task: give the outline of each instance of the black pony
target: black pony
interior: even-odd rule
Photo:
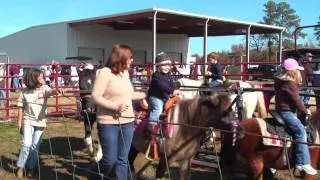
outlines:
[[[94,150],[93,145],[92,138],[91,134],[93,125],[96,120],[96,108],[93,102],[93,100],[91,94],[96,75],[96,69],[91,65],[87,66],[86,65],[83,69],[77,68],[77,70],[79,78],[79,89],[82,90],[89,91],[87,92],[80,92],[81,110],[81,114],[83,118],[84,122],[85,132],[85,142],[87,146],[89,149],[90,154],[93,155]]]

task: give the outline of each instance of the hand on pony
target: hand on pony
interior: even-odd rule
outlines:
[[[172,96],[176,96],[180,94],[180,90],[174,90],[172,94]]]

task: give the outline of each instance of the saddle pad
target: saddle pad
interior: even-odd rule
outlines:
[[[290,129],[279,123],[276,119],[272,118],[268,118],[264,119],[265,123],[266,121],[267,131],[272,134],[276,134],[280,137],[292,138],[291,134]]]
[[[259,125],[261,131],[261,135],[264,136],[262,143],[267,146],[283,147],[284,143],[281,139],[278,138],[282,138],[291,139],[287,137],[282,137],[276,134],[268,132],[267,127],[267,125],[266,121],[260,118],[256,118],[257,121]],[[292,143],[290,142],[292,141],[287,141],[287,147],[290,147]]]

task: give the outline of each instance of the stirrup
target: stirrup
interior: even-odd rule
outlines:
[[[145,153],[145,158],[149,160],[150,161],[160,160],[159,159],[158,145],[157,142],[156,137],[153,135],[151,135],[151,139],[147,149]],[[154,158],[150,157],[150,151],[152,146],[153,148],[153,157]]]

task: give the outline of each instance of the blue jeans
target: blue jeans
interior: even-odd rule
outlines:
[[[16,88],[14,89],[20,88],[19,78],[17,77],[13,77],[12,80],[12,88]]]
[[[7,100],[5,99],[6,97],[6,90],[2,89],[0,89],[0,100],[1,98],[0,102],[0,106],[5,105]]]
[[[41,137],[44,129],[44,127],[41,127],[33,126],[29,124],[24,124],[23,129],[23,141],[19,156],[17,163],[17,167],[21,168],[25,168],[23,167],[26,166],[26,169],[30,169],[34,168],[37,162],[38,158],[38,152],[41,141]]]
[[[134,124],[132,121],[131,123],[121,124],[122,125],[116,124],[98,124],[98,134],[102,148],[103,156],[99,163],[102,171],[105,177],[110,177],[115,178],[118,180],[128,180],[128,155],[133,137],[134,128]],[[123,140],[121,133],[120,128],[123,134]]]
[[[308,102],[309,104],[310,96],[302,96],[301,94],[300,98],[302,102],[305,106],[307,108],[309,107]],[[312,93],[312,89],[310,88],[302,88],[300,91],[300,93],[311,95]]]
[[[216,88],[214,87],[219,87],[224,83],[220,80],[215,80],[211,81],[211,82],[209,87]]]
[[[160,121],[159,119],[161,114],[163,110],[164,102],[160,99],[156,97],[150,96],[148,99],[148,103],[150,107],[151,111],[150,109],[149,117],[148,119],[150,124],[155,124]]]
[[[279,113],[287,127],[292,131],[294,140],[296,141],[303,142],[307,142],[307,137],[305,129],[301,122],[297,117],[296,114],[290,111],[280,111]],[[301,143],[297,143],[295,144],[296,156],[296,164],[301,165],[310,164],[310,156],[308,146],[309,145]]]

